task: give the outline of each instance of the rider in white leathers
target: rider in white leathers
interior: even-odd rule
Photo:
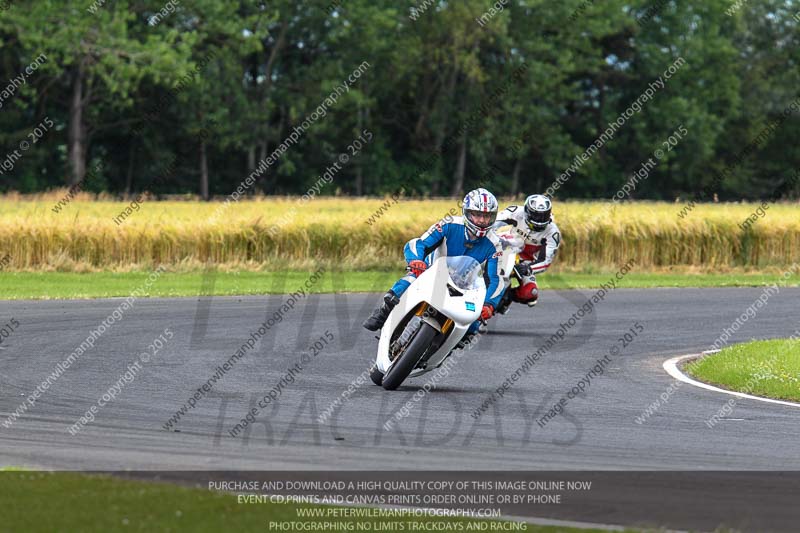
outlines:
[[[520,262],[516,269],[521,278],[520,286],[513,289],[509,288],[501,301],[499,312],[505,312],[510,301],[525,303],[532,307],[538,302],[538,287],[536,283],[536,275],[547,270],[555,258],[561,242],[561,234],[552,216],[552,201],[544,195],[535,194],[528,197],[524,205],[511,205],[499,213],[494,228],[511,225],[513,231],[524,240],[524,248],[519,255]]]

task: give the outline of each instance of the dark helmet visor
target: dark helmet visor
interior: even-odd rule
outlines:
[[[535,211],[529,214],[529,218],[535,223],[544,224],[549,222],[551,218],[551,210],[549,209],[546,211]]]

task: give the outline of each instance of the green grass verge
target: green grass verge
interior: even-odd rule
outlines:
[[[684,370],[697,379],[731,390],[764,397],[794,401],[800,401],[800,340],[767,340],[739,344],[724,349],[716,354],[705,357],[686,365]]]
[[[456,526],[448,529],[444,525],[435,530],[466,531],[469,523],[486,523],[478,520],[433,517],[339,518],[298,518],[297,508],[320,508],[324,506],[261,503],[255,504],[238,504],[236,495],[168,484],[126,480],[104,476],[89,476],[73,473],[55,473],[7,471],[0,473],[0,493],[3,502],[2,531],[39,532],[68,531],[92,532],[171,531],[177,532],[271,531],[270,522],[315,522],[351,523],[356,531],[355,521],[369,522],[368,531],[389,531],[386,523],[405,524],[393,530],[410,531],[409,523],[447,523]],[[525,524],[524,532],[541,533],[601,531]],[[323,525],[311,530],[324,531]]]
[[[111,272],[84,273],[39,272],[0,272],[0,299],[71,299],[117,297],[126,297],[143,284],[150,273],[144,272],[115,273]],[[202,272],[164,273],[150,288],[149,295],[155,297],[187,297],[203,295],[251,295],[294,292],[309,278],[309,272],[243,272],[221,272],[206,275]],[[668,273],[646,273],[630,272],[617,286],[624,288],[678,287],[714,287],[759,286],[775,283],[780,276],[774,274],[752,273],[702,274]],[[368,271],[359,272],[326,273],[310,290],[314,293],[349,292],[384,292],[403,272]],[[596,288],[613,278],[614,272],[572,273],[549,273],[539,276],[539,283],[542,289]],[[800,285],[800,274],[787,279],[788,285]]]

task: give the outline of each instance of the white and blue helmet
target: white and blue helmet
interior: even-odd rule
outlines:
[[[462,211],[465,225],[471,234],[477,238],[484,237],[488,232],[496,220],[498,212],[498,203],[494,195],[484,188],[479,188],[468,192],[464,199]]]

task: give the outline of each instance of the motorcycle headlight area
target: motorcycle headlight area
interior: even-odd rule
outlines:
[[[482,269],[479,262],[470,256],[454,256],[447,258],[447,265],[451,283],[457,288],[463,290],[473,290],[478,288],[482,279]]]

